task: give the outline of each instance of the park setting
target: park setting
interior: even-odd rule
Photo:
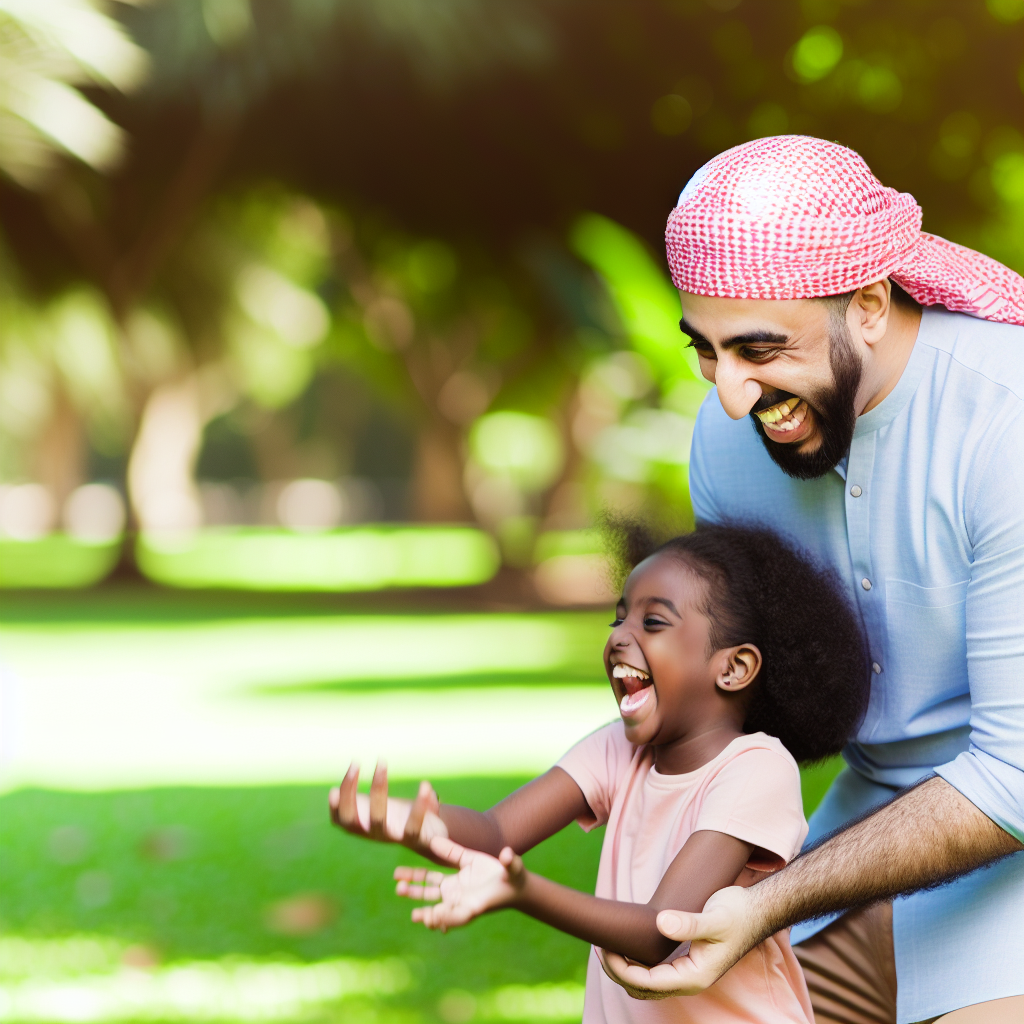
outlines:
[[[781,136],[812,137],[856,150],[880,181],[921,204],[924,230],[1024,274],[1023,0],[601,0],[0,0],[0,1024],[483,1024],[581,1021],[590,944],[518,912],[495,913],[443,935],[414,924],[391,879],[396,866],[427,863],[409,848],[368,842],[332,825],[327,794],[358,761],[366,793],[375,763],[386,758],[393,796],[412,799],[425,778],[443,802],[483,811],[549,769],[581,739],[620,717],[602,650],[622,618],[608,521],[637,516],[666,536],[691,532],[712,501],[696,473],[699,410],[712,396],[706,340],[680,333],[679,269],[666,263],[666,220],[694,173],[729,148]],[[884,582],[888,630],[940,653],[969,592],[963,573],[917,577],[894,569]],[[921,775],[889,769],[882,747],[906,738],[881,724],[871,703],[859,753],[800,756],[800,799],[809,818],[847,763],[893,795]],[[524,855],[526,870],[593,894],[606,831],[570,825]],[[918,543],[893,530],[893,547],[936,566],[940,529],[952,521],[975,540],[988,521],[964,500]],[[926,707],[906,712],[910,739],[960,729],[958,745],[922,753],[913,765],[945,764],[966,748],[966,720],[938,721]],[[881,654],[863,605],[872,686],[912,670],[896,639]],[[846,551],[856,601],[879,594],[882,569],[857,551],[867,526]],[[904,1024],[969,1005],[968,995],[934,1006],[916,995],[899,1010]],[[794,542],[825,558],[805,505],[793,513]],[[975,800],[989,819],[1019,840],[1018,818]],[[840,487],[862,471],[847,437]],[[994,963],[1015,998],[1021,968]],[[925,887],[928,880],[877,890],[883,898]],[[934,706],[953,707],[961,691],[946,686]],[[983,441],[972,464],[982,474],[992,443]],[[942,298],[917,301],[987,316]],[[948,433],[932,449],[957,453]]]

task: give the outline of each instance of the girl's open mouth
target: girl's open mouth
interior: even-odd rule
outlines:
[[[624,664],[616,664],[612,670],[613,677],[620,680],[626,691],[620,702],[620,712],[623,717],[634,717],[639,710],[643,707],[654,694],[654,687],[647,672]]]

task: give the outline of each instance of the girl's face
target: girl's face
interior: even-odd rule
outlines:
[[[744,688],[743,665],[735,663],[731,649],[709,654],[709,620],[699,611],[704,585],[674,557],[659,553],[639,564],[628,577],[604,653],[605,667],[624,722],[627,740],[636,745],[670,743],[716,724],[727,690]]]

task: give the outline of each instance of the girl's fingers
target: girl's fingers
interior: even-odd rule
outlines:
[[[357,796],[359,773],[359,764],[353,761],[338,789],[336,802],[331,799],[331,812],[332,820],[340,827],[348,831],[363,834],[364,830],[358,818]],[[330,796],[334,798],[334,790]]]
[[[427,809],[435,814],[439,814],[440,808],[440,804],[438,796],[430,783],[426,782],[427,791],[425,801]]]
[[[394,871],[393,878],[397,881],[408,881],[420,883],[425,881],[434,885],[438,885],[447,877],[444,873],[421,867],[411,867],[399,866]]]
[[[434,794],[430,782],[422,781],[406,822],[403,840],[406,844],[415,845],[421,832],[424,818],[427,811],[430,807],[430,797]]]
[[[388,798],[387,766],[385,760],[379,760],[376,766],[370,789],[370,812],[369,833],[370,837],[379,840],[387,840],[386,826]]]
[[[431,901],[438,901],[441,897],[441,888],[437,885],[430,885],[414,884],[400,879],[396,885],[396,895],[416,900]]]
[[[511,847],[504,847],[499,854],[499,862],[505,867],[510,880],[515,881],[521,877],[524,871],[524,865],[521,857],[513,851]]]
[[[446,837],[436,836],[430,841],[429,848],[432,854],[444,862],[454,867],[462,867],[463,858],[472,853]]]
[[[405,866],[399,866],[394,869],[393,875],[393,879],[397,881],[401,880],[410,881],[422,881],[426,876],[426,868],[417,868]]]

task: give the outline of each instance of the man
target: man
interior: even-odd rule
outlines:
[[[1024,1022],[1024,669],[1024,279],[986,257],[920,231],[921,211],[912,197],[881,186],[857,154],[821,140],[792,136],[754,141],[719,155],[693,177],[669,219],[666,235],[669,264],[682,301],[682,329],[696,349],[704,375],[717,385],[700,410],[691,457],[691,495],[698,520],[756,520],[788,534],[840,573],[862,617],[873,670],[870,709],[844,756],[848,763],[811,819],[810,849],[782,871],[750,889],[728,888],[712,896],[701,915],[664,911],[658,925],[669,937],[693,941],[688,956],[649,971],[608,954],[608,972],[641,998],[698,991],[711,984],[765,935],[806,921],[792,932],[820,1022],[956,1022]],[[777,600],[786,601],[787,580],[779,580]]]

